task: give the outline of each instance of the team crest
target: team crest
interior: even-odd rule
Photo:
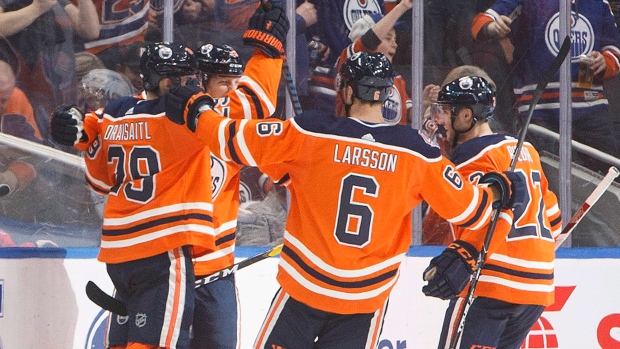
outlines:
[[[577,62],[579,55],[586,55],[593,50],[595,34],[590,22],[584,15],[571,12],[570,26],[571,36],[571,62]],[[545,42],[548,49],[553,55],[557,55],[561,46],[562,40],[560,40],[559,27],[560,17],[558,12],[548,21],[545,31]]]
[[[227,169],[223,161],[216,157],[211,154],[211,167],[212,189],[212,195],[213,201],[218,196],[222,189],[224,185],[225,179],[227,175]]]
[[[343,11],[344,21],[350,31],[354,23],[363,16],[367,14],[382,13],[382,11],[377,0],[345,0],[343,7]]]

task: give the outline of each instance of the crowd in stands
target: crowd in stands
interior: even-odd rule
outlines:
[[[519,133],[535,84],[547,67],[562,41],[557,38],[557,1],[505,0],[429,0],[424,3],[424,81],[411,81],[411,2],[403,0],[367,0],[362,8],[359,2],[343,0],[296,0],[295,19],[289,19],[296,29],[296,56],[287,63],[295,65],[295,81],[302,108],[344,114],[336,91],[338,62],[358,51],[381,51],[388,56],[398,73],[399,89],[395,88],[384,108],[384,117],[398,123],[411,124],[414,118],[425,118],[411,113],[412,86],[417,83],[423,93],[424,109],[437,100],[437,94],[448,73],[454,68],[466,65],[480,68],[496,85],[495,119],[489,121],[495,132]],[[110,100],[122,96],[140,94],[143,90],[140,74],[140,58],[146,43],[163,41],[163,0],[117,1],[112,9],[102,0],[0,0],[0,132],[70,153],[76,153],[71,147],[56,144],[49,135],[48,126],[52,111],[59,105],[75,104],[90,110],[103,106]],[[577,140],[615,157],[620,157],[620,5],[620,0],[582,0],[572,14],[578,25],[573,27],[573,46],[571,53],[573,88],[573,137]],[[174,41],[194,49],[205,43],[233,45],[245,61],[251,56],[251,49],[243,45],[241,35],[260,0],[174,0]],[[559,74],[548,85],[532,121],[558,133],[558,104]],[[579,55],[586,55],[595,60],[593,85],[585,87],[577,86]],[[293,116],[285,114],[286,80],[282,80],[275,117],[283,119]],[[558,153],[558,143],[529,139],[540,150]],[[599,173],[609,166],[578,157],[575,161]],[[20,190],[33,181],[37,175],[27,174],[24,181],[14,181],[12,190]],[[17,167],[11,161],[2,161],[0,165],[0,174]],[[36,173],[38,165],[21,161]]]

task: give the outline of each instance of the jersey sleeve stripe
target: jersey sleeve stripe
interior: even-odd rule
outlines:
[[[463,214],[453,219],[448,219],[448,221],[455,224],[465,228],[469,227],[473,225],[477,222],[484,216],[484,212],[488,205],[488,195],[486,191],[482,191],[482,198],[479,204],[478,197],[480,190],[474,190],[474,197],[472,200],[471,204]],[[473,216],[468,220],[462,223],[460,223],[465,217],[469,217],[471,213],[475,208],[476,210]]]
[[[264,112],[262,108],[260,99],[259,98],[252,90],[245,86],[243,86],[239,88],[239,89],[243,90],[246,96],[249,96],[256,111],[256,119],[264,119],[265,117]]]
[[[263,105],[266,106],[270,116],[275,112],[275,107],[270,99],[267,94],[258,83],[251,78],[247,76],[242,76],[239,81],[239,85],[243,86],[244,83],[248,85],[256,94],[261,100]]]
[[[237,133],[236,128],[237,121],[233,122],[228,123],[228,133],[229,135],[227,144],[226,148],[229,150],[232,161],[233,161],[238,164],[243,164],[243,163],[237,153],[235,145],[235,138]]]
[[[240,120],[239,123],[239,131],[237,134],[237,140],[236,142],[240,150],[244,157],[247,161],[246,164],[250,166],[258,166],[250,151],[246,143],[244,135],[244,129],[246,125],[248,120]]]
[[[226,138],[225,140],[226,127],[231,120],[227,119],[226,120],[221,122],[218,127],[218,133],[219,155],[218,157],[222,160],[226,162],[230,162],[231,160],[226,153]]]
[[[245,94],[238,89],[234,91],[237,96],[239,101],[239,102],[243,110],[243,118],[248,119],[252,119],[252,108],[246,94]]]

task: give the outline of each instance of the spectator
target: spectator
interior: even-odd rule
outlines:
[[[430,0],[424,4],[424,79],[425,83],[441,85],[442,79],[449,70],[462,65],[476,65],[483,69],[500,85],[497,91],[497,107],[493,123],[501,123],[501,128],[516,133],[516,112],[513,108],[514,100],[514,95],[511,89],[511,80],[509,63],[511,58],[511,45],[508,39],[488,41],[482,41],[474,40],[470,34],[471,22],[476,14],[487,9],[496,0],[473,0],[469,1],[449,0]],[[403,55],[398,58],[410,61],[411,53],[406,51],[411,45],[410,26],[406,32]]]
[[[372,0],[363,2],[344,0],[309,0],[315,7],[317,14],[317,24],[308,30],[307,37],[312,38],[315,43],[318,38],[321,60],[312,65],[312,70],[308,84],[309,90],[309,97],[305,104],[312,104],[314,109],[330,113],[334,112],[337,98],[336,94],[335,81],[337,73],[336,63],[342,50],[352,43],[348,36],[354,22],[367,14],[385,13],[384,0]]]
[[[0,35],[6,37],[15,49],[20,61],[17,84],[26,94],[34,108],[40,132],[45,139],[47,128],[41,127],[48,124],[49,113],[57,106],[64,103],[75,103],[77,99],[75,85],[76,87],[73,39],[74,33],[80,37],[93,38],[99,36],[99,27],[93,0],[77,0],[77,7],[68,0],[55,1],[51,0],[0,0]]]
[[[307,37],[308,29],[318,22],[316,9],[313,4],[305,0],[302,1],[297,1],[296,16],[296,44],[295,48],[296,84],[298,95],[303,109],[313,109],[312,105],[308,103],[308,93],[309,95],[308,83],[310,71],[310,55],[309,42],[313,41]],[[318,46],[315,48],[318,50]]]
[[[397,50],[395,24],[402,14],[412,7],[412,0],[403,0],[389,13],[385,16],[380,14],[366,15],[355,22],[350,32],[349,37],[353,43],[343,50],[339,59],[339,65],[358,52],[364,51],[369,52],[382,52],[391,62]],[[400,74],[396,74],[393,85],[387,99],[383,105],[383,112],[386,122],[393,124],[410,124],[410,120],[411,100],[406,91],[406,83]],[[345,116],[345,106],[341,98],[336,98],[336,114],[339,116]]]
[[[96,55],[102,60],[108,69],[114,69],[115,65],[122,62],[122,56],[120,52],[126,46],[136,42],[144,42],[149,26],[149,11],[152,5],[152,1],[148,0],[132,1],[116,1],[112,3],[102,0],[92,0],[98,17],[93,20],[100,25],[101,29],[99,35],[97,36],[78,41],[81,49]]]
[[[119,52],[121,58],[112,69],[126,76],[131,83],[135,91],[143,91],[143,82],[140,73],[140,58],[145,49],[146,43],[142,42],[136,42],[123,47]]]
[[[500,213],[482,270],[458,345],[461,349],[488,348],[519,349],[530,330],[546,307],[554,303],[554,273],[555,247],[554,238],[561,232],[561,220],[557,197],[550,190],[537,152],[531,144],[524,143],[518,154],[514,154],[519,140],[511,136],[493,133],[487,121],[493,114],[495,103],[495,91],[485,79],[478,76],[464,76],[448,82],[442,86],[433,114],[434,121],[445,128],[447,139],[455,146],[452,158],[458,171],[471,183],[478,183],[491,171],[505,171],[511,168],[513,155],[519,159],[515,164],[513,175],[520,176],[528,189],[515,195],[527,196],[527,203],[513,208],[514,224],[505,224]],[[438,348],[446,348],[452,342],[460,312],[465,304],[466,287],[471,277],[488,230],[477,228],[464,229],[454,226],[455,240],[438,256],[433,258],[423,274],[423,278],[429,283],[422,289],[425,295],[450,300],[445,316]]]
[[[42,138],[35,120],[32,106],[23,91],[15,86],[16,82],[14,72],[12,68],[7,62],[0,60],[0,132],[7,133],[12,133],[4,131],[10,128],[9,124],[20,124],[24,126],[29,125],[32,130],[32,134],[29,132],[17,132],[16,136],[31,140],[41,141]]]
[[[105,65],[101,59],[95,55],[89,52],[85,51],[75,53],[75,72],[77,81],[79,86],[83,77],[89,72],[94,69],[104,69]]]
[[[576,3],[571,3],[572,15],[571,31],[580,33],[579,40],[573,40],[571,50],[572,112],[572,138],[616,157],[620,156],[619,134],[614,123],[614,117],[609,114],[608,101],[603,91],[602,82],[616,76],[620,70],[620,33],[615,23],[615,19],[607,2],[598,0],[581,0],[577,12]],[[475,39],[487,40],[509,37],[514,45],[514,59],[512,66],[514,73],[513,85],[519,116],[526,117],[534,90],[541,76],[545,75],[557,53],[562,40],[547,40],[552,37],[558,37],[559,23],[559,2],[548,0],[543,1],[521,0],[516,2],[505,0],[499,0],[485,12],[477,15],[472,23],[471,32]],[[535,107],[532,117],[531,123],[540,125],[555,132],[559,132],[559,72],[551,80]],[[591,84],[578,84],[579,56],[587,56],[589,69],[595,74]],[[576,161],[596,171],[606,171],[609,165],[585,156],[581,158],[575,157]],[[553,140],[536,139],[530,136],[529,138],[538,149],[546,150],[558,154]],[[521,15],[512,20],[509,15],[521,6]]]

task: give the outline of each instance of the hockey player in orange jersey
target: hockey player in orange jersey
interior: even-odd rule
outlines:
[[[272,68],[266,65],[257,66],[252,62],[246,75],[242,76],[244,72],[244,65],[236,50],[228,45],[203,44],[195,52],[201,74],[202,85],[206,93],[217,101],[214,108],[220,115],[246,119],[263,119],[270,116],[275,111],[276,89],[264,90],[252,82],[257,79],[257,67],[263,72]],[[204,255],[196,258],[195,273],[197,277],[206,276],[234,264],[234,253],[236,238],[237,217],[240,199],[240,171],[242,166],[233,162],[225,161],[211,154],[211,166],[213,201],[213,212],[216,243],[215,249]],[[204,349],[215,348],[230,349],[239,348],[239,308],[234,273],[212,282],[202,285],[196,289],[196,303],[192,331],[192,349]],[[278,72],[275,68],[272,74],[264,74],[273,80],[273,86],[277,88]],[[231,112],[231,107],[238,109],[237,103],[246,111],[242,116],[237,112]],[[239,93],[248,96],[238,103],[235,97]],[[241,91],[236,91],[241,82]]]
[[[391,126],[384,121],[380,107],[393,83],[393,72],[390,63],[382,53],[361,53],[350,58],[341,68],[340,94],[347,106],[347,118],[315,112],[307,112],[286,121],[234,120],[219,117],[208,109],[215,104],[206,94],[186,98],[185,114],[166,113],[173,121],[185,124],[221,158],[264,169],[267,174],[288,186],[291,193],[291,202],[277,278],[281,288],[277,293],[256,340],[254,348],[371,348],[377,345],[389,295],[399,276],[399,267],[411,243],[411,210],[424,199],[452,223],[473,228],[485,226],[489,222],[494,201],[508,209],[512,192],[519,191],[522,183],[510,181],[504,174],[495,172],[482,178],[480,183],[491,183],[491,188],[472,185],[463,180],[450,161],[440,155],[439,148],[430,145],[417,131],[402,125]],[[180,88],[171,90],[169,94],[185,95]],[[503,217],[511,221],[509,208]]]
[[[513,226],[500,225],[496,227],[486,260],[474,294],[475,298],[467,314],[459,348],[489,348],[518,349],[543,310],[554,301],[554,238],[561,232],[561,219],[556,196],[550,191],[537,151],[528,143],[523,144],[514,171],[527,185],[523,200],[527,205],[514,207]],[[495,103],[495,91],[488,81],[478,76],[465,76],[448,82],[440,90],[437,103],[432,105],[434,121],[445,129],[446,139],[454,145],[451,159],[467,181],[475,184],[487,172],[509,169],[517,144],[517,139],[509,135],[493,133],[487,120],[492,117]],[[465,229],[454,225],[455,240],[441,254],[433,259],[423,275],[429,284],[423,287],[425,295],[450,300],[446,314],[438,348],[446,348],[451,341],[457,325],[456,319],[464,304],[466,286],[473,272],[472,263],[466,263],[458,253],[470,255],[473,261],[477,260],[487,229]]]
[[[149,69],[142,69],[147,99],[128,97],[117,100],[95,113],[88,113],[82,123],[81,112],[72,106],[59,108],[52,117],[51,130],[56,140],[86,150],[87,180],[94,189],[109,194],[104,213],[104,225],[99,259],[107,264],[108,272],[118,292],[126,303],[129,314],[128,348],[190,348],[189,332],[194,308],[194,271],[192,258],[217,250],[217,240],[212,218],[211,161],[209,149],[185,128],[171,123],[166,119],[163,95],[170,87],[183,85],[188,73],[196,73],[193,53],[180,45],[161,43],[146,48],[142,62]],[[254,110],[247,108],[248,99],[260,92],[265,100],[275,100],[282,61],[278,56],[289,24],[281,9],[274,6],[271,11],[257,10],[248,28],[246,44],[259,48],[247,64],[252,78],[246,81],[247,88],[231,97],[229,115],[241,118]],[[270,111],[268,107],[261,106],[262,112]],[[277,74],[264,74],[266,70]],[[264,79],[258,79],[260,71]]]

